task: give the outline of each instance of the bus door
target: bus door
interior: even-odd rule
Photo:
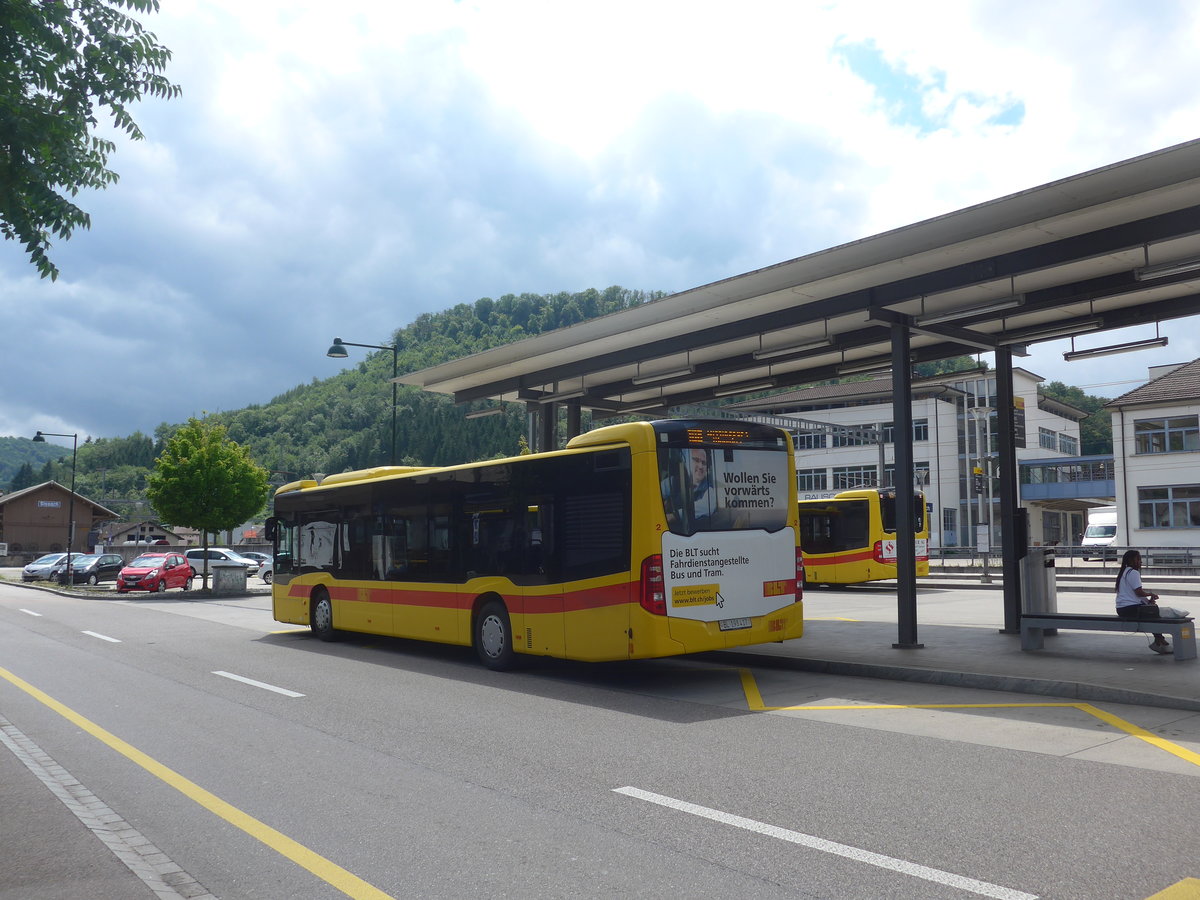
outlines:
[[[513,647],[518,652],[562,656],[564,645],[562,586],[552,583],[547,575],[545,555],[552,545],[552,530],[545,527],[545,521],[553,514],[550,498],[526,497],[508,479],[513,477],[509,469],[493,475],[466,498],[464,507],[466,575],[461,602],[469,612],[480,597],[497,596],[503,601],[509,615]]]

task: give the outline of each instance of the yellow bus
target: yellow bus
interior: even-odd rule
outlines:
[[[811,584],[852,584],[896,578],[896,489],[858,489],[838,493],[830,498],[798,501],[800,536],[807,582]],[[917,576],[929,574],[928,549],[929,524],[925,497],[919,492],[914,495],[915,563]]]
[[[504,670],[523,654],[595,661],[660,657],[798,638],[804,630],[793,445],[786,431],[760,424],[699,420],[666,420],[605,426],[575,438],[562,450],[447,467],[382,467],[292,483],[278,489],[267,533],[274,542],[273,613],[277,621],[308,626],[319,639],[333,640],[341,630],[473,646],[485,666]]]

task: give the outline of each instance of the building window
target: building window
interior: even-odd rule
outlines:
[[[1049,429],[1039,427],[1039,447],[1053,451],[1058,450],[1057,433]]]
[[[832,468],[832,486],[834,490],[845,490],[863,487],[873,487],[877,484],[878,474],[876,466],[849,466]]]
[[[820,469],[805,469],[797,470],[797,486],[799,491],[823,491],[827,490],[827,481],[826,470],[822,468]]]
[[[928,461],[916,461],[913,465],[913,487],[917,490],[923,490],[928,483],[930,470]],[[895,475],[896,468],[894,463],[886,463],[884,469],[884,478],[883,487],[893,487],[897,486]]]
[[[875,443],[875,439],[860,432],[875,430],[873,425],[847,426],[853,434],[842,431],[835,431],[833,435],[833,448],[842,447],[861,446]]]
[[[796,450],[812,450],[825,449],[826,445],[826,435],[824,431],[803,431],[796,434]]]
[[[1065,434],[1059,434],[1059,449],[1062,453],[1073,456],[1078,456],[1079,445],[1077,439]]]
[[[1139,488],[1138,493],[1139,527],[1149,529],[1176,528],[1193,528],[1200,527],[1200,485]]]
[[[1063,538],[1062,527],[1062,516],[1059,512],[1051,511],[1043,511],[1042,516],[1042,535],[1043,543],[1047,545],[1056,545],[1062,542]]]
[[[929,441],[928,419],[918,419],[913,421],[913,442]],[[882,425],[883,438],[884,442],[888,444],[894,443],[894,422],[889,422]]]
[[[942,541],[944,546],[957,546],[957,511],[952,508],[944,508],[942,512]]]
[[[1182,416],[1140,420],[1135,421],[1135,453],[1144,454],[1200,450],[1200,416]]]

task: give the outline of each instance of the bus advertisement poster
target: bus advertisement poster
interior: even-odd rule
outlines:
[[[664,577],[670,615],[702,621],[709,621],[765,615],[790,602],[795,590],[795,531],[787,527],[773,533],[756,530],[738,532],[700,533],[689,536],[667,534],[663,536]]]

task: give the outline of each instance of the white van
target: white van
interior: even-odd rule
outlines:
[[[256,574],[260,566],[256,560],[243,557],[234,550],[227,548],[210,548],[206,551],[202,548],[189,548],[184,555],[197,576],[204,574],[206,569],[210,574],[213,568],[226,565],[240,565],[247,569],[248,577]]]
[[[1084,561],[1094,557],[1098,559],[1115,558],[1114,546],[1116,541],[1118,519],[1116,506],[1096,507],[1088,510],[1087,526],[1081,541]]]

